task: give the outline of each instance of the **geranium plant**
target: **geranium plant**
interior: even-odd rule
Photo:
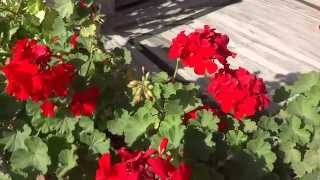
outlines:
[[[314,180],[320,176],[319,130],[320,118],[319,109],[320,73],[314,72],[304,75],[294,85],[282,87],[275,92],[272,99],[262,79],[242,67],[230,68],[229,61],[236,61],[236,53],[228,49],[229,37],[207,25],[192,32],[181,32],[173,39],[168,52],[168,59],[176,62],[176,70],[170,77],[166,72],[153,73],[143,68],[134,70],[130,64],[131,59],[130,52],[124,48],[117,48],[111,51],[104,50],[99,28],[103,18],[93,0],[54,0],[50,1],[34,0],[0,0],[0,53],[1,57],[0,90],[0,120],[1,134],[0,179],[54,179],[141,180],[194,180],[301,179]],[[201,75],[209,80],[207,90],[210,97],[202,96],[198,86],[192,83],[183,83],[176,79],[177,70],[180,66],[192,68],[196,74]],[[266,111],[271,103],[275,105],[272,112]]]

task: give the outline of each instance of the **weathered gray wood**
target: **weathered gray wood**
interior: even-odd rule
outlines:
[[[116,0],[115,3],[116,7],[119,7],[128,5],[134,3],[136,3],[143,0]]]
[[[228,6],[191,21],[189,24],[176,27],[142,40],[140,42],[160,57],[163,61],[167,61],[165,55],[170,41],[179,31],[184,30],[189,32],[196,28],[202,27],[205,24],[213,25],[221,32],[227,33],[231,38],[230,48],[239,54],[235,60],[230,60],[234,66],[239,65],[247,68],[253,71],[259,71],[262,77],[269,81],[273,81],[288,74],[294,74],[313,70],[320,69],[320,33],[318,26],[320,23],[320,12],[301,3],[291,0],[245,0],[240,3]],[[188,70],[181,70],[185,73],[188,71],[186,78],[189,80],[199,78]]]
[[[117,47],[125,47],[129,49],[131,51],[133,60],[132,61],[132,67],[138,71],[139,72],[141,72],[142,67],[144,67],[146,71],[151,72],[160,72],[160,70],[157,65],[156,65],[153,63],[134,46],[132,44],[128,43],[127,44],[128,39],[124,37],[117,35],[110,35],[112,36],[108,36],[108,38],[104,40],[104,46],[105,49],[110,50]]]
[[[104,14],[111,15],[115,13],[116,6],[115,1],[116,0],[97,0],[97,3],[101,5],[102,8],[101,9]]]
[[[126,44],[128,39],[133,38],[137,45],[142,45],[168,65],[174,67],[174,62],[167,60],[167,51],[171,40],[182,30],[189,32],[206,24],[212,25],[220,32],[224,32],[230,36],[230,49],[236,52],[238,55],[236,59],[230,59],[232,66],[241,66],[247,68],[253,72],[257,72],[273,86],[275,81],[293,81],[298,73],[320,69],[320,31],[318,27],[320,24],[320,12],[317,8],[320,3],[318,0],[244,0],[240,2],[220,8],[216,8],[209,4],[214,1],[206,0],[198,0],[200,1],[187,0],[182,3],[172,2],[168,0],[151,1],[151,5],[147,3],[125,11],[117,15],[106,28],[113,29],[115,34],[126,39],[122,44]],[[178,73],[187,80],[192,81],[198,81],[202,78],[197,76],[188,68],[181,68]],[[303,3],[300,1],[304,1],[310,4]]]

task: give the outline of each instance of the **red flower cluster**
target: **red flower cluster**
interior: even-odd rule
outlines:
[[[220,132],[222,132],[226,131],[228,127],[228,123],[223,117],[224,113],[219,110],[220,109],[210,107],[209,105],[202,105],[204,106],[200,106],[191,111],[186,113],[183,118],[183,123],[186,124],[191,120],[196,120],[197,118],[197,113],[202,110],[205,110],[212,113],[213,115],[217,115],[219,117],[220,121],[218,124],[218,128]]]
[[[48,64],[51,59],[51,53],[48,47],[44,45],[40,44],[35,40],[31,39],[22,39],[18,40],[12,50],[12,56],[8,64],[4,66],[2,70],[6,77],[8,81],[6,88],[6,92],[20,100],[26,100],[31,99],[34,101],[38,101],[45,100],[52,96],[63,96],[67,95],[68,90],[68,86],[71,82],[73,77],[74,71],[74,66],[69,63],[62,63],[51,66]]]
[[[215,99],[220,105],[223,112],[232,114],[238,119],[249,116],[253,116],[256,112],[263,111],[269,104],[269,100],[266,89],[265,85],[262,79],[258,78],[253,74],[242,68],[234,70],[228,69],[222,69],[212,78],[210,83],[208,87],[208,90]]]
[[[71,112],[76,116],[85,115],[83,116],[88,116],[92,115],[96,108],[97,99],[100,95],[100,91],[96,86],[92,86],[85,90],[80,92],[76,92],[73,96],[71,104]]]
[[[210,73],[211,74],[217,71],[218,67],[215,61],[217,60],[224,66],[228,66],[227,59],[230,56],[235,57],[235,53],[231,52],[227,47],[229,40],[228,36],[220,33],[215,32],[215,30],[206,25],[203,29],[199,29],[187,35],[186,35],[184,31],[180,32],[177,37],[172,40],[171,46],[169,50],[169,55],[168,55],[170,59],[175,59],[179,58],[184,66],[194,68],[194,72],[197,74],[202,75],[206,73]]]
[[[160,153],[154,149],[150,149],[146,151],[139,151],[131,152],[124,148],[118,149],[118,154],[120,158],[120,162],[112,164],[110,154],[105,154],[100,158],[99,163],[99,167],[96,172],[96,180],[154,180],[158,179],[163,180],[189,180],[191,176],[191,169],[183,162],[180,163],[179,167],[174,167],[170,161],[171,157],[164,154],[166,147],[167,143],[167,139],[163,139],[161,143]]]
[[[73,78],[74,72],[74,66],[69,63],[61,63],[50,66],[48,63],[51,61],[51,51],[47,46],[40,44],[35,40],[26,38],[17,41],[12,50],[12,56],[10,59],[8,64],[4,66],[2,70],[8,81],[5,91],[10,95],[11,95],[22,101],[30,99],[34,101],[46,101],[53,96],[66,96],[68,92],[68,87]],[[51,110],[53,106],[49,105],[48,103],[44,103],[42,106],[43,115],[48,116],[52,116],[55,114]]]

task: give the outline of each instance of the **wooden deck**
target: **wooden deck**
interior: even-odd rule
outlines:
[[[269,88],[273,88],[284,82],[291,82],[296,79],[297,74],[320,69],[320,0],[245,0],[238,2],[231,1],[203,0],[187,0],[183,1],[155,0],[149,0],[148,2],[129,8],[121,12],[110,18],[110,22],[105,27],[107,35],[110,39],[107,46],[111,47],[120,45],[132,47],[134,52],[139,55],[139,60],[138,65],[152,66],[154,71],[154,63],[167,70],[173,67],[167,59],[167,49],[171,40],[179,32],[183,30],[189,32],[206,24],[213,26],[220,32],[224,32],[230,36],[230,49],[239,55],[234,59],[230,59],[231,65],[244,67],[254,72],[256,72],[268,82]],[[191,69],[179,69],[179,75],[189,81],[197,81],[202,78],[195,75]]]

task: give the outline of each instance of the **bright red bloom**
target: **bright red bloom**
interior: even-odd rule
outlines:
[[[38,71],[38,66],[34,64],[32,64],[26,61],[23,61],[19,62],[14,62],[10,63],[3,67],[2,71],[6,77],[8,82],[5,90],[7,94],[8,94],[15,97],[19,100],[27,100],[30,96],[32,94],[33,88],[32,83],[33,85],[33,77],[38,74],[39,70]]]
[[[71,104],[71,112],[76,116],[84,115],[85,116],[89,116],[93,114],[96,108],[96,106],[97,100],[100,95],[100,90],[95,86],[93,86],[81,92],[76,92],[73,96]]]
[[[191,176],[191,169],[183,162],[181,162],[178,168],[174,167],[171,163],[169,158],[162,158],[165,156],[164,152],[162,153],[157,152],[155,149],[150,149],[146,151],[137,151],[131,152],[124,148],[118,149],[118,155],[120,158],[120,162],[112,164],[110,154],[105,154],[100,158],[99,163],[99,167],[96,172],[96,180],[154,180],[158,179],[163,180],[189,180]]]
[[[234,70],[228,69],[221,70],[212,78],[208,88],[209,93],[215,98],[216,102],[220,104],[221,110],[226,113],[230,113],[234,115],[239,120],[244,117],[253,116],[257,112],[262,111],[268,107],[270,101],[268,97],[265,85],[262,79],[258,78],[253,74],[242,68]]]
[[[38,101],[45,100],[51,96],[64,96],[67,94],[68,90],[67,86],[71,83],[74,72],[74,66],[69,63],[65,63],[57,64],[51,67],[48,63],[51,59],[51,53],[48,47],[44,45],[40,44],[36,41],[32,39],[22,39],[18,40],[12,49],[12,56],[8,64],[4,66],[2,70],[6,77],[8,81],[6,88],[6,92],[20,100],[26,100],[31,99],[34,101]]]
[[[10,60],[11,62],[20,61],[26,61],[40,65],[45,65],[50,61],[51,57],[51,52],[48,47],[42,44],[40,44],[36,41],[37,40],[24,38],[17,41],[12,49],[12,56]]]
[[[222,66],[228,66],[227,59],[230,56],[234,57],[235,53],[231,52],[227,47],[229,40],[228,36],[220,33],[215,32],[215,30],[206,25],[203,29],[199,29],[187,35],[186,35],[184,31],[180,32],[177,37],[173,39],[169,51],[168,55],[170,59],[175,59],[179,58],[184,66],[194,68],[194,72],[197,74],[202,75],[206,73],[210,73],[211,74],[217,71],[218,67],[215,61],[218,60]]]
[[[45,117],[54,117],[56,113],[55,110],[55,104],[50,101],[46,101],[41,105],[41,109],[42,113]]]
[[[192,174],[191,175],[191,171],[189,167],[183,162],[181,162],[179,166],[172,174],[172,175],[171,179],[174,180],[189,180]]]
[[[53,86],[52,89],[55,95],[58,96],[65,96],[67,95],[69,90],[68,88],[72,81],[74,76],[75,68],[73,64],[69,63],[60,63],[62,64],[58,64],[52,67],[51,72],[52,78],[52,82],[51,82]]]
[[[73,33],[73,34],[70,39],[70,43],[73,48],[77,48],[77,45],[79,37],[77,33]]]

